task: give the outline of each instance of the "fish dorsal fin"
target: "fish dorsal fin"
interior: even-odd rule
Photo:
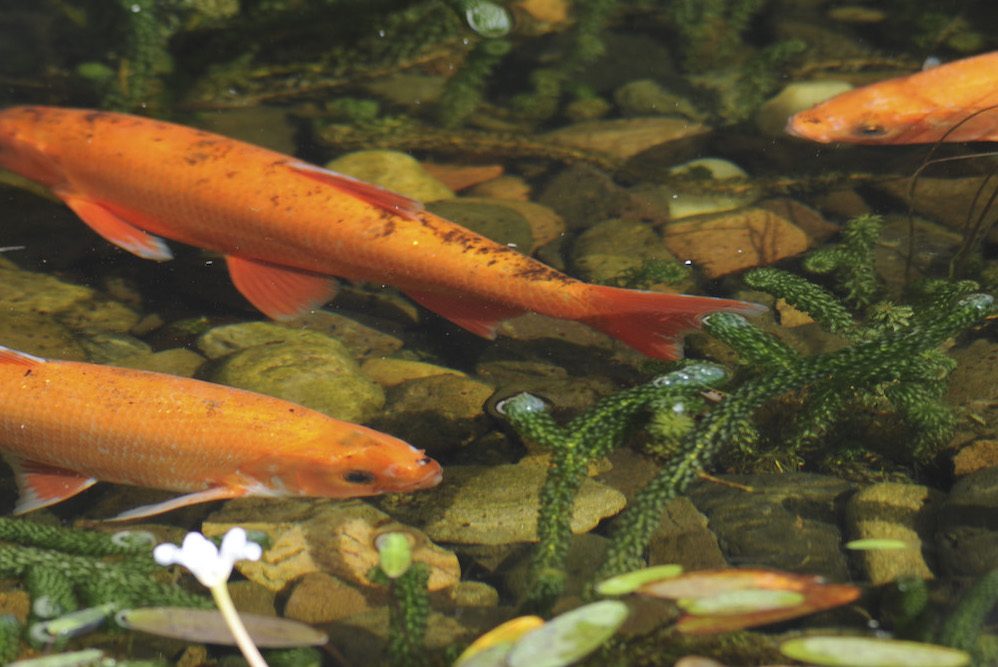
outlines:
[[[5,459],[14,471],[19,493],[19,497],[14,510],[15,516],[55,504],[78,494],[92,486],[97,480],[93,478],[68,470],[24,459],[8,454]]]
[[[338,284],[336,280],[327,276],[305,272],[247,259],[230,256],[225,256],[231,279],[238,290],[253,306],[272,319],[279,320],[291,319],[323,305],[332,299],[337,292]]]
[[[331,186],[375,206],[406,219],[412,219],[425,209],[421,202],[373,184],[314,165],[298,161],[288,162],[289,168],[300,174]]]
[[[109,242],[141,258],[162,261],[170,260],[173,256],[169,248],[163,240],[143,231],[100,204],[86,198],[63,191],[56,190],[55,194],[92,229]]]
[[[157,503],[138,507],[120,514],[108,520],[114,522],[145,518],[181,508],[203,503],[234,498],[246,495],[246,491],[240,488],[220,487],[213,487],[208,489],[188,494]]]
[[[45,359],[32,355],[14,350],[6,347],[0,346],[0,364],[6,364],[23,366],[28,367],[32,367],[43,363],[47,363]]]
[[[405,294],[421,305],[459,326],[486,339],[495,339],[497,326],[504,320],[523,314],[525,310],[464,295],[454,295],[406,290]]]

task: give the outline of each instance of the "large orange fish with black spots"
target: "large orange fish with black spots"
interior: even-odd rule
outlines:
[[[492,338],[500,321],[528,312],[583,322],[655,358],[672,359],[682,355],[681,333],[698,327],[701,317],[714,311],[759,312],[759,306],[740,301],[638,291],[586,284],[425,210],[417,201],[279,153],[197,129],[125,114],[35,106],[0,110],[0,165],[48,187],[96,232],[114,244],[144,258],[167,261],[172,255],[160,236],[224,254],[234,286],[260,311],[275,319],[292,318],[333,298],[338,278],[392,284],[420,304],[472,332]]]
[[[174,499],[124,512],[118,520],[144,517],[197,503],[246,496],[296,496],[346,498],[430,488],[442,480],[439,464],[403,441],[359,425],[344,422],[284,400],[211,383],[157,373],[78,362],[50,361],[0,346],[0,451],[14,470],[21,494],[14,513],[18,514],[51,505],[81,492],[99,480],[184,493]]]

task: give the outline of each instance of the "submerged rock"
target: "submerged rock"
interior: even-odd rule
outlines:
[[[660,237],[649,225],[634,221],[616,219],[599,223],[588,229],[577,238],[572,249],[572,262],[581,277],[588,282],[603,283],[619,277],[627,271],[636,269],[649,260],[676,261],[672,254],[662,245]]]
[[[392,503],[390,511],[402,520],[422,526],[431,539],[446,543],[493,545],[537,541],[536,519],[539,506],[540,487],[547,473],[546,466],[525,465],[472,466],[449,466],[443,484],[432,490],[407,496],[398,503]],[[601,520],[622,510],[626,503],[622,493],[588,478],[583,483],[576,498],[571,524],[573,533],[584,533],[595,527]]]
[[[481,408],[494,391],[492,386],[474,379],[450,373],[445,373],[401,382],[388,390],[386,410],[370,423],[373,427],[396,435],[418,448],[425,449],[430,456],[436,457],[449,451],[467,445],[488,429],[488,419]]]
[[[239,561],[235,568],[249,579],[273,591],[281,591],[291,582],[309,573],[323,572],[363,587],[375,586],[367,576],[380,559],[374,541],[382,533],[401,532],[409,537],[414,561],[424,563],[430,568],[429,591],[450,588],[460,580],[460,568],[454,554],[432,543],[422,531],[392,520],[388,515],[363,501],[355,500],[332,502],[326,499],[280,498],[232,500],[205,520],[201,530],[209,537],[224,535],[231,527],[240,526],[249,531],[256,530],[266,533],[270,544],[259,561]]]
[[[421,202],[427,202],[454,198],[454,193],[422,167],[416,159],[405,153],[387,150],[369,150],[349,153],[326,164],[326,168],[385,188]]]
[[[998,515],[998,466],[967,475],[956,483],[939,509],[938,522],[935,542],[942,573],[951,576],[982,576],[998,567],[998,524],[995,520]]]
[[[714,216],[671,223],[664,228],[665,246],[681,261],[690,260],[711,279],[746,269],[767,265],[804,252],[812,246],[812,240],[806,232],[781,214],[764,207],[752,207]]]
[[[320,333],[261,322],[216,327],[199,338],[198,347],[207,357],[218,360],[203,371],[208,380],[270,395],[294,402],[346,421],[363,422],[372,419],[384,404],[384,393],[380,387],[362,374],[350,351],[338,340]]]
[[[703,137],[710,131],[708,127],[685,118],[665,117],[644,117],[637,118],[583,121],[541,135],[552,142],[605,154],[621,159],[628,159],[657,147],[679,141]]]
[[[911,576],[921,579],[933,578],[932,566],[925,560],[924,554],[930,551],[925,545],[931,543],[938,506],[943,497],[941,493],[920,485],[892,483],[879,483],[862,489],[849,499],[846,509],[846,517],[850,540],[865,539],[879,539],[900,540],[909,545],[907,549],[891,550],[867,550],[854,552],[854,558],[860,562],[868,580],[876,585],[896,580],[900,577]]]
[[[366,422],[375,417],[384,405],[384,392],[380,387],[362,374],[352,356],[340,342],[312,333],[313,339],[250,347],[223,358],[206,370],[207,377],[212,381],[277,397],[308,407],[338,419],[353,422]]]

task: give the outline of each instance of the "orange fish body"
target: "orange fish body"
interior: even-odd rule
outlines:
[[[843,93],[791,117],[786,130],[795,136],[823,143],[837,142],[865,144],[905,144],[945,142],[998,141],[998,52],[992,52],[930,68],[908,76],[886,80]]]
[[[83,491],[98,480],[182,492],[187,496],[124,513],[119,519],[143,517],[195,503],[249,495],[280,496],[352,497],[427,488],[441,481],[441,466],[407,443],[364,427],[336,420],[320,413],[280,399],[210,383],[156,373],[77,362],[48,361],[0,347],[0,448],[16,472],[21,492],[16,514],[50,505]]]
[[[335,277],[393,284],[419,303],[478,335],[492,337],[500,321],[530,311],[589,324],[649,355],[669,359],[682,355],[680,333],[697,327],[700,316],[717,311],[757,312],[759,307],[739,301],[645,292],[590,285],[570,278],[514,250],[428,212],[414,200],[275,152],[192,128],[123,114],[45,107],[15,107],[0,111],[0,165],[48,186],[88,224],[108,240],[142,257],[165,261],[171,253],[157,235],[224,254],[235,286],[261,311],[272,318],[291,318],[328,301],[335,293]]]

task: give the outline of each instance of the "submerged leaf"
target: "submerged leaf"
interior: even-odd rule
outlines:
[[[88,667],[101,665],[105,654],[99,649],[91,648],[84,650],[58,654],[17,661],[9,664],[8,667]]]
[[[794,639],[781,644],[780,651],[787,657],[829,667],[892,667],[899,664],[908,667],[963,667],[971,663],[971,656],[963,651],[937,645],[908,641],[862,637],[827,636],[823,637],[809,637]]]
[[[613,635],[629,614],[626,604],[613,600],[605,600],[583,606],[558,616],[520,639],[506,657],[507,667],[560,667],[571,664],[592,652]]]
[[[640,569],[607,579],[596,585],[595,590],[601,595],[623,595],[634,591],[642,585],[675,577],[683,573],[682,565],[672,564],[667,564]]]
[[[544,624],[544,620],[538,616],[520,616],[502,623],[478,638],[462,653],[454,664],[454,667],[470,667],[474,665],[488,665],[492,664],[501,665],[504,657],[520,637]],[[472,661],[473,657],[487,651],[495,659],[494,663],[484,659]],[[500,652],[492,649],[505,646],[506,651]]]
[[[126,629],[137,630],[151,634],[194,642],[234,646],[235,642],[230,629],[219,611],[174,607],[152,607],[120,611],[116,616],[117,623]],[[327,635],[307,625],[292,620],[241,612],[240,616],[251,638],[257,646],[265,648],[287,648],[301,646],[316,646],[324,644],[328,641]]]
[[[806,598],[800,592],[768,589],[748,589],[729,591],[706,597],[696,598],[686,598],[678,600],[678,606],[691,615],[709,615],[742,614],[795,607],[804,602]]]

